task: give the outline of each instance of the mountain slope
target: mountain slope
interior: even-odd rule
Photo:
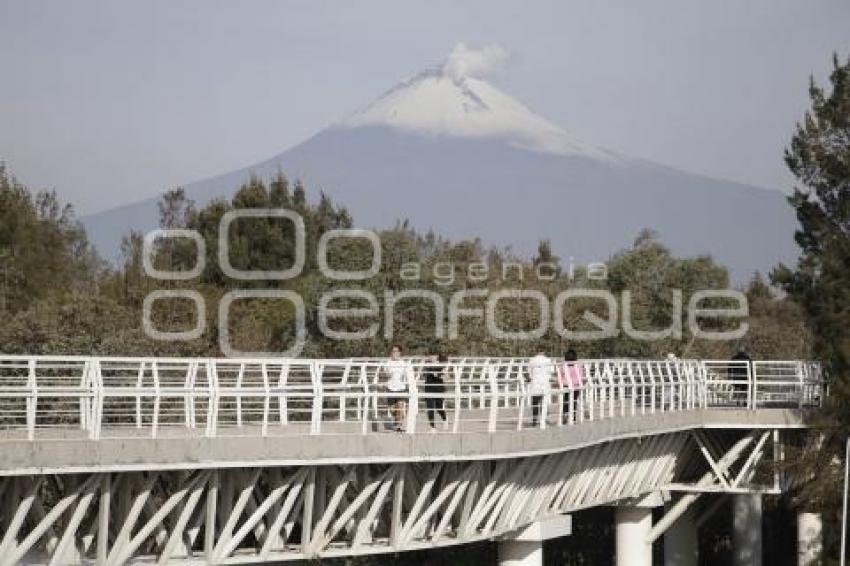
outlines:
[[[654,228],[675,253],[684,255],[709,254],[728,266],[739,281],[756,270],[767,271],[779,261],[791,261],[797,254],[793,241],[794,217],[780,192],[695,175],[613,153],[586,142],[541,117],[482,80],[468,74],[477,67],[463,60],[471,55],[459,47],[442,67],[422,73],[387,92],[371,105],[287,151],[250,167],[186,186],[189,196],[202,204],[215,196],[229,196],[252,173],[267,179],[280,170],[326,192],[350,208],[359,227],[389,227],[397,218],[408,218],[420,229],[432,228],[450,238],[480,236],[488,243],[512,246],[518,253],[531,254],[540,238],[550,238],[559,256],[581,263],[606,260],[615,251],[629,245],[643,227]],[[84,218],[97,247],[112,253],[128,228],[148,229],[157,223],[154,199]]]

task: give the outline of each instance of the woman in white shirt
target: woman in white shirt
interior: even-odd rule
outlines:
[[[394,431],[403,432],[406,420],[409,384],[414,380],[412,368],[409,362],[401,358],[402,350],[398,344],[392,346],[389,359],[384,366],[383,370],[387,377],[386,387],[389,393],[388,400],[388,405],[394,421]]]
[[[551,386],[550,382],[553,372],[553,364],[543,351],[540,351],[528,361],[528,391],[531,396],[532,422],[533,427],[538,425],[541,406],[545,396],[549,394]]]

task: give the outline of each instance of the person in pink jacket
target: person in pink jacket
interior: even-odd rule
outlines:
[[[567,389],[563,396],[563,410],[564,422],[571,423],[571,413],[577,414],[580,404],[581,389],[584,382],[584,378],[582,366],[577,361],[577,353],[573,348],[569,348],[564,355],[564,362],[558,366],[557,375],[558,379],[558,383],[562,390]]]

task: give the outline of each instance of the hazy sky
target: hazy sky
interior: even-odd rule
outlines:
[[[274,155],[368,103],[402,79],[441,62],[456,43],[502,45],[512,54],[507,65],[490,80],[537,112],[593,143],[699,173],[788,190],[792,184],[782,162],[782,149],[806,105],[808,74],[824,79],[836,50],[845,58],[850,51],[850,4],[847,0],[807,1],[686,1],[556,2],[358,1],[124,2],[0,0],[0,157],[22,181],[36,187],[54,187],[83,214],[147,197],[173,186],[245,166]]]

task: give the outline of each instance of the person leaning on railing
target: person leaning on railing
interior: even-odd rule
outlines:
[[[411,364],[401,358],[402,348],[397,344],[392,346],[390,353],[390,359],[384,364],[383,371],[387,378],[386,386],[388,393],[388,403],[390,412],[393,419],[393,427],[395,431],[400,432],[404,430],[406,419],[409,387],[414,378]]]

